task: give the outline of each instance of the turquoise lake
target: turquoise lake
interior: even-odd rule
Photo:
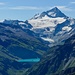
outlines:
[[[32,59],[25,59],[17,60],[17,62],[39,62],[40,60],[40,58],[34,58]]]

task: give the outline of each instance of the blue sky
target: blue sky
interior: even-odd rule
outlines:
[[[53,7],[57,6],[61,11],[70,17],[71,17],[75,18],[75,0],[0,0],[0,20],[6,19],[10,19],[17,20],[15,19],[21,20],[25,20],[29,19],[35,15],[36,13],[40,13],[44,11],[49,10]]]

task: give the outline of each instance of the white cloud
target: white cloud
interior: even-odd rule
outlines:
[[[15,10],[43,10],[41,11],[46,10],[48,10],[53,8],[56,7],[63,11],[70,11],[74,10],[66,6],[58,6],[48,7],[50,6],[46,7],[41,7],[29,6],[16,6],[14,7],[4,7],[0,8],[1,9],[2,9]]]
[[[5,3],[1,2],[0,1],[0,5],[5,5]]]
[[[17,6],[15,7],[11,7],[8,9],[19,10],[41,10],[42,8],[41,7],[37,7],[29,6]]]
[[[75,4],[75,2],[70,2],[71,4]]]

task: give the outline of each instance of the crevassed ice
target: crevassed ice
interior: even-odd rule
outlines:
[[[40,19],[39,18],[37,19],[28,20],[28,21],[33,27],[33,29],[40,28],[50,27],[54,27],[58,24],[63,23],[66,19],[58,17],[59,18],[51,18],[47,16],[44,17]]]

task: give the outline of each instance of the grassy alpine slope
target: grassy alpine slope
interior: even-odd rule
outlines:
[[[25,75],[35,75],[33,74],[38,75],[70,75],[75,72],[75,35],[74,35],[71,37],[67,40],[66,40],[65,44],[61,46],[57,46],[52,48],[48,51],[49,52],[45,54],[47,55],[44,55],[42,60],[40,61],[42,62],[40,62],[35,65],[24,74]]]
[[[43,41],[36,36],[35,35],[33,32],[28,29],[23,29],[18,25],[14,25],[10,24],[12,25],[8,24],[0,23],[0,75],[22,75],[23,71],[24,71],[28,68],[32,66],[32,64],[26,63],[19,63],[15,60],[29,58],[33,58],[40,57],[41,59],[41,55],[49,48],[47,45],[45,45],[44,41]]]

